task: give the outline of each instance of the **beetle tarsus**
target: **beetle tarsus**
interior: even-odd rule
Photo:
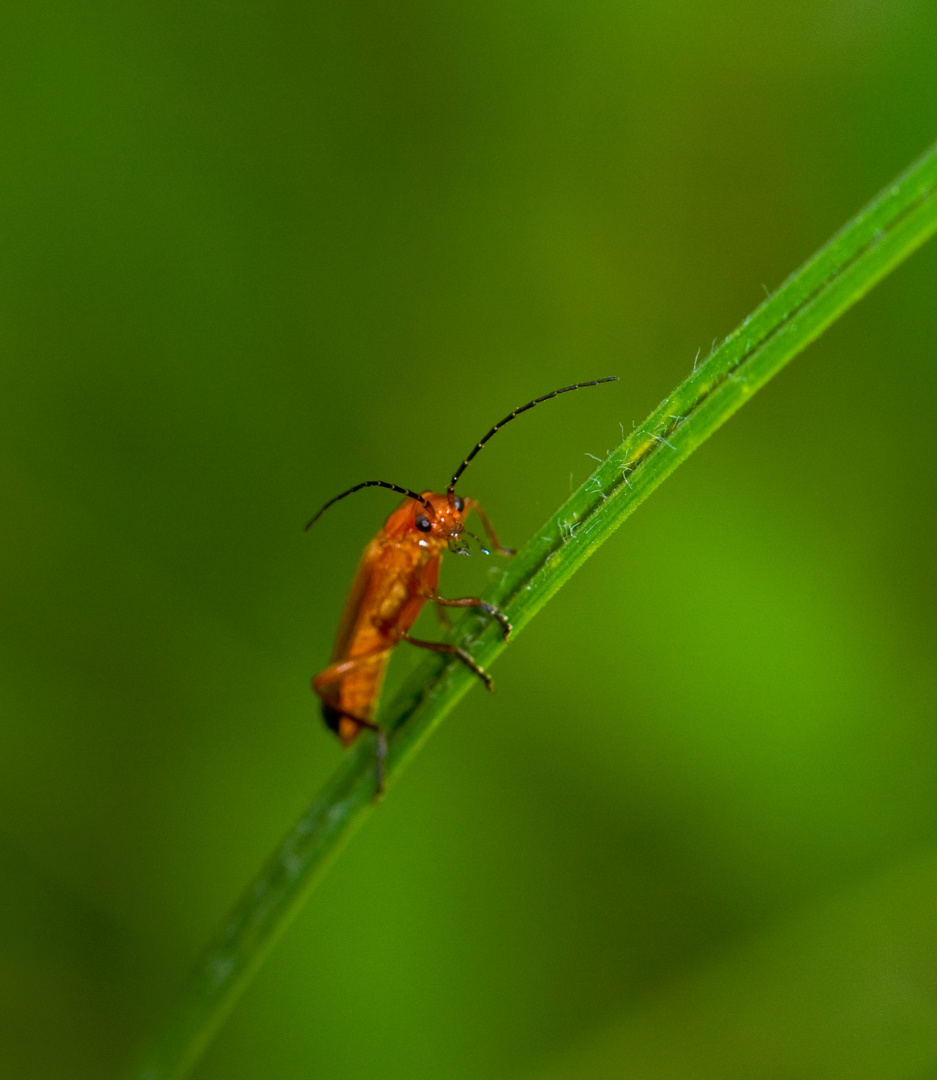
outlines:
[[[479,602],[478,607],[488,615],[498,621],[503,631],[504,640],[508,640],[511,634],[513,629],[512,625],[505,614],[498,608],[486,602]]]

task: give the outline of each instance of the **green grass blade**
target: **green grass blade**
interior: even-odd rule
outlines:
[[[748,318],[624,441],[511,562],[499,584],[484,598],[504,609],[519,632],[580,565],[670,473],[780,369],[937,229],[937,146],[885,190]],[[144,1064],[132,1074],[138,1080],[171,1080],[188,1072],[274,943],[338,849],[373,806],[374,754],[371,736],[357,742],[327,786],[296,823],[254,881],[203,960]],[[462,664],[449,664],[433,653],[383,714],[391,742],[387,766],[388,786],[430,732],[476,680]],[[487,668],[505,646],[498,632],[474,614],[457,627],[457,639]]]

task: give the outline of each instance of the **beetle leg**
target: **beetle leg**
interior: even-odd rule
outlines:
[[[373,650],[341,661],[334,662],[313,678],[311,682],[313,691],[322,697],[322,688],[341,681],[344,677],[359,668],[389,655],[393,648],[383,645]]]
[[[407,632],[401,634],[402,639],[415,646],[450,655],[455,657],[463,663],[484,682],[489,691],[493,691],[494,687],[492,679],[476,662],[467,652],[456,646],[450,644],[435,642],[429,642],[411,637]]]
[[[327,726],[339,733],[339,721],[344,718],[350,721],[358,728],[366,729],[374,732],[376,737],[375,748],[375,795],[378,799],[384,794],[385,765],[388,749],[387,739],[385,730],[377,723],[323,701],[323,710]]]
[[[436,612],[439,622],[443,630],[446,632],[450,631],[452,627],[452,621],[445,610],[443,606],[437,603]],[[436,597],[432,595],[427,598],[436,602]]]
[[[428,598],[441,607],[475,607],[482,611],[490,617],[498,621],[502,629],[506,641],[512,632],[512,626],[507,617],[500,609],[478,598],[470,597],[451,599],[444,598],[435,593],[431,593]]]
[[[477,501],[473,500],[465,500],[469,505],[466,514],[470,508],[475,511],[481,521],[493,548],[497,554],[508,556],[512,556],[516,554],[515,550],[504,546],[501,544],[487,515]]]

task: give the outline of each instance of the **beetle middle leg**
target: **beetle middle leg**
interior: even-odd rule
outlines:
[[[490,617],[498,621],[502,629],[505,641],[509,638],[512,631],[512,626],[507,617],[500,609],[478,598],[470,597],[451,599],[444,598],[435,593],[431,593],[428,598],[438,605],[445,607],[475,607],[482,611]]]
[[[383,795],[385,788],[385,763],[388,751],[387,737],[384,728],[374,721],[366,719],[323,700],[322,705],[323,718],[327,727],[338,735],[346,745],[355,737],[360,730],[368,730],[374,732],[376,738],[375,745],[375,795],[378,799]],[[346,738],[341,720],[346,720],[352,722],[354,734]]]
[[[465,650],[451,644],[425,641],[411,637],[408,633],[404,632],[400,635],[402,639],[413,645],[433,651],[448,654],[458,659],[483,681],[489,691],[493,691],[494,687],[492,679]]]
[[[451,619],[446,611],[444,606],[437,604],[435,608],[436,614],[441,627],[444,632],[447,633],[451,630],[453,624]]]

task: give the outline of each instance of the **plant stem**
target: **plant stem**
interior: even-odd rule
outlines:
[[[893,183],[731,333],[609,457],[521,551],[485,599],[506,611],[517,633],[613,531],[687,457],[790,360],[937,229],[937,149],[933,148]],[[206,954],[143,1065],[132,1074],[137,1080],[178,1080],[189,1071],[283,930],[350,833],[373,807],[375,768],[373,736],[365,735],[358,740],[325,788],[288,833],[250,887]],[[388,733],[387,784],[391,788],[401,768],[476,679],[464,666],[431,654],[382,717]],[[505,646],[499,631],[473,613],[460,622],[456,640],[487,668]]]

